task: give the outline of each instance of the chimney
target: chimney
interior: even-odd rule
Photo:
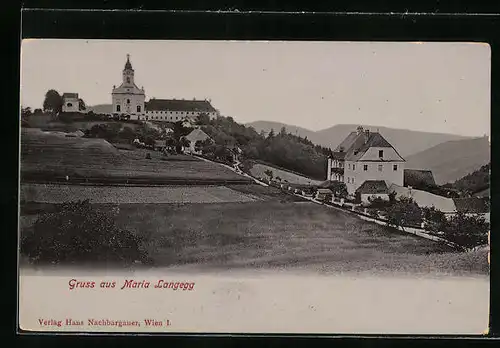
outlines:
[[[367,129],[363,132],[365,132],[365,142],[366,144],[369,138],[370,134],[370,133],[369,129]]]
[[[362,133],[363,131],[363,127],[362,126],[358,126],[357,129],[357,133],[358,135]]]

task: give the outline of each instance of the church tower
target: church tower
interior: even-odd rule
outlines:
[[[127,54],[127,59],[123,72],[123,84],[129,86],[133,86],[134,84],[134,71],[130,62],[130,56],[131,55]]]
[[[143,87],[140,89],[135,83],[135,72],[130,61],[130,55],[127,53],[127,59],[122,74],[122,82],[119,87],[113,86],[112,95],[113,115],[116,116],[139,120],[145,118],[145,92]]]

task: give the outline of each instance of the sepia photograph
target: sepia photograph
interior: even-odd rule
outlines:
[[[19,213],[19,328],[28,332],[312,333],[353,334],[483,334],[489,326],[490,141],[491,51],[488,44],[459,42],[224,41],[28,39],[21,46]]]

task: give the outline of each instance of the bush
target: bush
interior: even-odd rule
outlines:
[[[466,214],[462,212],[458,212],[448,221],[444,230],[444,237],[448,240],[462,246],[463,247],[469,249],[479,246],[488,244],[489,223],[481,216],[477,214]]]
[[[49,263],[63,263],[67,264],[101,262],[119,263],[129,265],[136,261],[147,262],[146,252],[142,248],[140,238],[129,231],[118,228],[110,214],[96,209],[87,201],[64,203],[53,212],[41,215],[30,230],[21,238],[21,254],[27,256],[31,262],[36,264]]]
[[[374,197],[369,197],[369,203],[368,207],[376,209],[379,209],[386,208],[392,205],[393,202],[386,200],[383,199],[379,197],[373,196]]]

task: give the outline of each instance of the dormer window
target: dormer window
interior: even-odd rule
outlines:
[[[127,77],[126,79],[127,83],[130,83],[130,77]]]
[[[379,158],[382,158],[383,156],[383,150],[379,150]]]

